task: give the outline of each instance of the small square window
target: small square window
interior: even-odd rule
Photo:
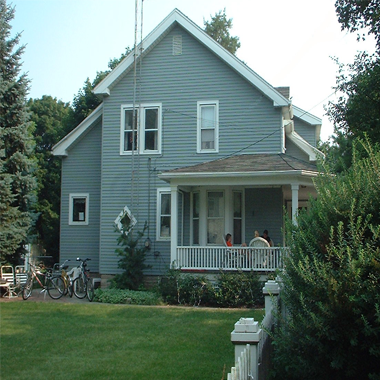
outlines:
[[[70,194],[69,199],[69,225],[89,225],[89,194],[85,193],[79,194]]]

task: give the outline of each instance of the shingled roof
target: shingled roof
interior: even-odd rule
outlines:
[[[252,154],[248,155],[237,155],[226,158],[216,160],[203,163],[196,165],[179,168],[164,172],[163,174],[174,174],[197,173],[236,173],[259,172],[268,172],[299,171],[318,172],[317,167],[314,163],[307,162],[285,154]]]

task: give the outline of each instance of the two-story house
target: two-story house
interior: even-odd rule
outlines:
[[[102,99],[102,104],[86,119],[54,147],[53,154],[62,157],[61,231],[60,260],[73,259],[78,256],[92,258],[91,268],[104,276],[118,273],[116,225],[125,214],[140,232],[147,221],[148,227],[144,238],[150,247],[146,263],[152,266],[146,275],[162,275],[172,265],[187,269],[215,270],[227,265],[223,258],[226,253],[223,238],[227,232],[232,233],[234,244],[249,243],[257,229],[261,234],[267,228],[277,250],[283,245],[283,230],[284,212],[294,218],[298,208],[305,205],[310,196],[316,195],[312,179],[317,175],[316,160],[320,153],[316,148],[322,121],[291,104],[287,88],[274,88],[245,64],[222,47],[176,8],[146,37],[136,51],[127,56],[93,91]],[[239,266],[248,269],[255,265],[251,259]]]

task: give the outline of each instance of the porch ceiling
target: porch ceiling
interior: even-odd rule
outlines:
[[[219,184],[227,180],[228,183],[232,177],[235,184],[240,179],[241,184],[256,184],[260,185],[287,184],[297,182],[301,184],[312,184],[312,178],[318,174],[317,166],[312,163],[303,161],[285,154],[251,154],[249,155],[238,155],[212,161],[206,162],[196,165],[179,168],[164,172],[158,176],[164,180],[170,182],[185,182],[197,180],[202,182],[217,181]]]

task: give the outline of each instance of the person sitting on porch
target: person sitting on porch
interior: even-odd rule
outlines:
[[[227,233],[225,239],[226,244],[228,247],[232,247],[233,246],[232,241],[232,235],[229,233]],[[242,247],[246,247],[247,246],[246,243],[242,243],[241,245]]]
[[[260,237],[259,233],[256,229],[254,233],[254,238]]]
[[[272,248],[273,244],[273,243],[271,239],[268,235],[268,230],[264,230],[263,233],[263,235],[261,237],[268,241],[269,244]]]

